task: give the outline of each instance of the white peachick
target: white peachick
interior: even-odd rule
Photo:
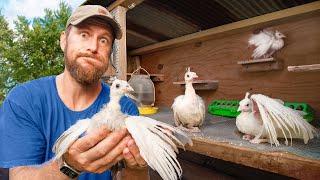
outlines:
[[[162,178],[167,180],[180,178],[182,174],[181,166],[177,160],[176,153],[178,153],[178,149],[175,144],[174,141],[183,147],[187,142],[192,146],[192,141],[184,132],[169,125],[144,116],[131,116],[121,112],[120,101],[121,97],[130,91],[133,91],[132,87],[125,81],[116,79],[112,84],[110,90],[110,101],[97,113],[91,118],[80,120],[63,133],[57,140],[54,145],[53,150],[55,153],[55,159],[60,159],[72,144],[72,143],[78,139],[80,135],[93,131],[100,126],[103,125],[107,126],[112,131],[125,127],[134,139],[140,151],[141,155],[150,167],[158,172]]]
[[[203,124],[205,117],[205,104],[202,98],[196,94],[195,90],[193,87],[192,83],[194,79],[198,77],[196,73],[190,71],[190,67],[188,67],[184,77],[185,81],[185,94],[177,97],[174,100],[172,107],[174,113],[174,117],[175,125],[180,127],[191,132],[200,132],[200,131],[199,127]]]
[[[236,125],[239,131],[245,134],[242,139],[248,140],[252,143],[268,142],[277,146],[281,145],[279,144],[278,138],[285,138],[285,144],[288,145],[288,137],[291,141],[291,145],[293,138],[303,139],[305,144],[311,139],[319,135],[319,131],[307,122],[303,117],[301,113],[297,111],[285,106],[281,100],[277,99],[273,99],[264,95],[260,94],[253,94],[249,99],[249,93],[247,92],[245,97],[242,101],[241,99],[238,110],[242,112],[237,116],[236,121]]]
[[[262,30],[257,34],[253,34],[248,41],[249,45],[252,45],[256,47],[253,52],[252,56],[254,59],[265,58],[270,58],[275,52],[279,50],[284,46],[284,42],[283,38],[287,37],[280,32],[276,30],[277,31],[273,31],[265,29],[263,30]]]

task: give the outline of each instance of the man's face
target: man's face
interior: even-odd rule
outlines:
[[[84,85],[89,85],[98,82],[101,77],[108,68],[109,60],[113,38],[112,34],[111,29],[103,26],[88,24],[81,24],[81,26],[72,26],[67,36],[65,33],[65,44],[61,46],[64,50],[66,68],[70,73],[73,78],[78,82]]]

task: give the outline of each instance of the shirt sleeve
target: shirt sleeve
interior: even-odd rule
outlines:
[[[136,105],[133,101],[133,100],[125,96],[123,96],[120,100],[121,110],[123,113],[131,115],[138,116],[139,114],[139,113],[138,109]]]
[[[36,108],[31,106],[32,99],[28,98],[28,94],[21,88],[14,88],[10,93],[0,108],[0,167],[5,168],[9,168],[17,166],[34,165],[43,163],[45,154],[45,139],[43,134],[40,129],[39,123],[40,119],[35,117],[34,110]]]

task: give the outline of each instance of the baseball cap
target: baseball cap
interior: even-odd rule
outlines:
[[[66,25],[67,28],[70,24],[72,25],[76,25],[82,22],[88,18],[93,17],[98,17],[102,19],[112,27],[114,34],[116,39],[121,39],[122,35],[122,33],[120,25],[114,20],[112,15],[111,14],[107,9],[102,6],[98,5],[84,5],[77,8],[76,8],[69,18]]]

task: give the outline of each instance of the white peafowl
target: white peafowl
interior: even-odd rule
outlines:
[[[177,97],[174,100],[172,107],[174,113],[174,117],[175,125],[180,127],[182,129],[192,132],[200,132],[200,131],[199,127],[203,124],[205,117],[205,104],[202,98],[196,94],[195,90],[193,87],[192,83],[194,79],[198,77],[196,73],[190,71],[190,67],[188,67],[184,77],[186,85],[185,86],[185,94]]]
[[[264,29],[257,34],[253,34],[248,41],[249,45],[252,45],[256,47],[252,55],[253,59],[266,58],[270,58],[275,52],[279,50],[284,46],[284,42],[283,38],[287,37],[286,36],[277,30],[275,31]]]
[[[294,138],[303,139],[305,144],[311,139],[319,135],[319,131],[314,127],[307,122],[303,117],[301,112],[297,111],[285,106],[281,100],[271,98],[261,94],[253,94],[249,99],[249,94],[247,91],[245,98],[241,101],[238,110],[242,112],[237,116],[236,121],[236,125],[239,131],[245,134],[242,138],[256,144],[264,142],[268,142],[272,145],[279,146],[280,144],[278,138],[285,138],[285,144],[288,145],[288,139],[290,139],[292,144],[292,139]]]
[[[175,144],[174,141],[183,147],[187,143],[192,146],[192,140],[182,131],[169,125],[144,116],[132,116],[122,113],[119,102],[122,96],[126,94],[129,91],[133,91],[132,87],[125,81],[121,80],[115,79],[110,88],[110,101],[97,113],[91,118],[80,120],[63,133],[57,140],[54,145],[53,150],[55,153],[55,159],[60,159],[72,144],[75,141],[84,133],[88,133],[103,125],[107,126],[111,130],[116,130],[125,127],[134,139],[140,151],[140,154],[151,168],[157,171],[162,178],[167,180],[180,178],[182,174],[182,169],[176,157],[176,153],[178,153],[178,149]]]

